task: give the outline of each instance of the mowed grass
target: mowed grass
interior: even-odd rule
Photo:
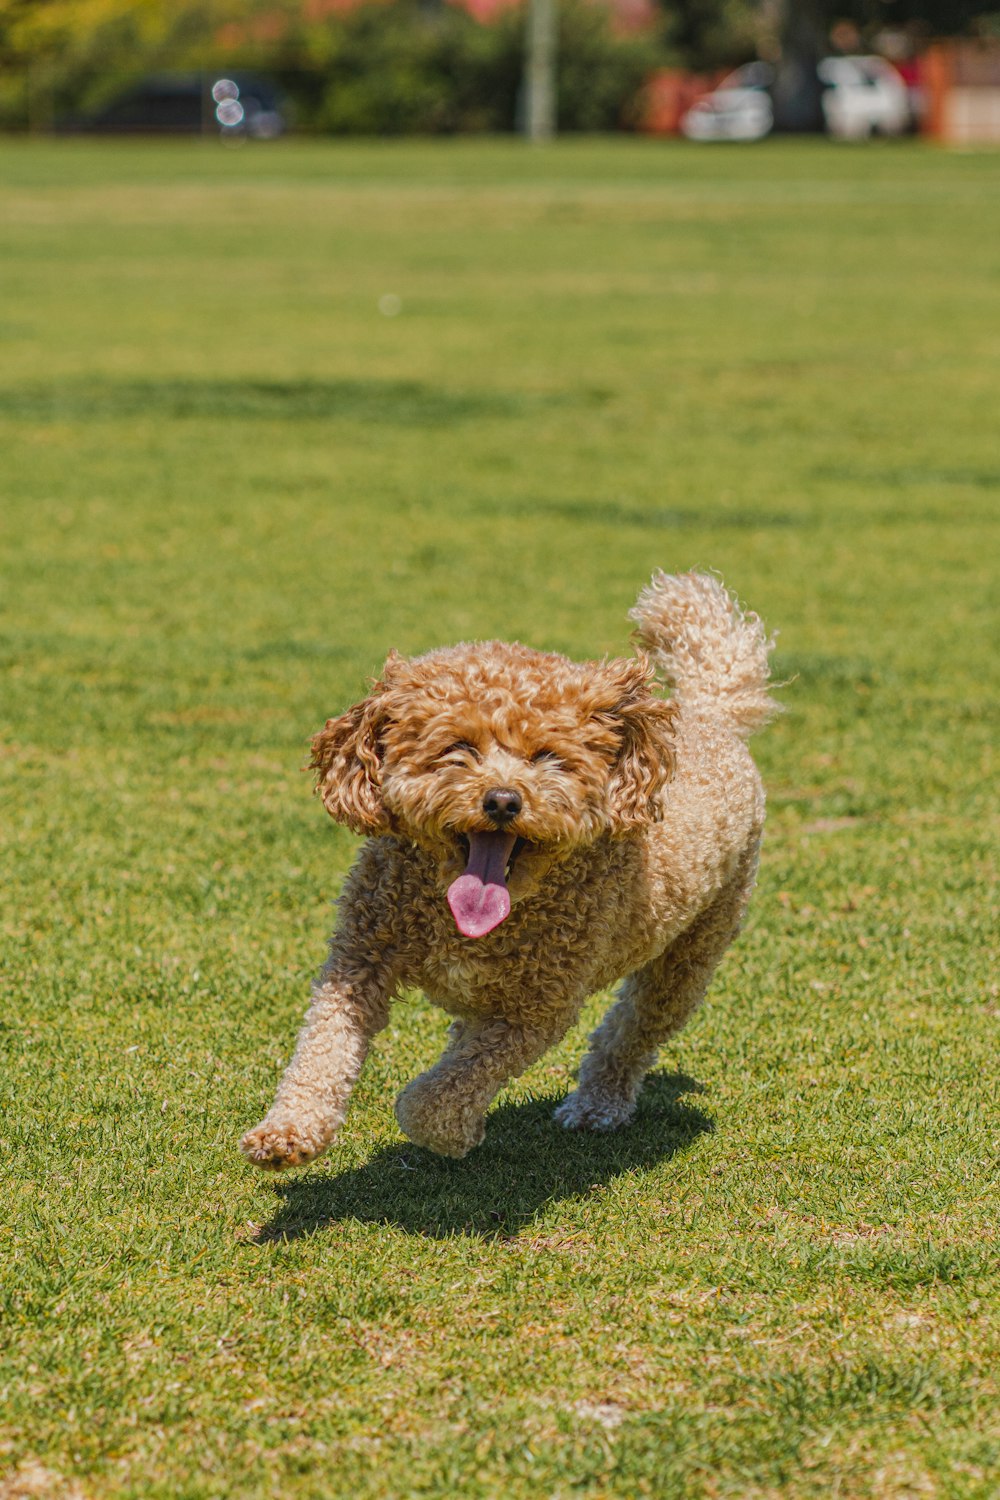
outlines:
[[[538,150],[505,144],[3,145],[2,368],[3,911],[0,1496],[145,1497],[995,1496],[999,1467],[993,768],[1000,347],[1000,155],[797,144],[715,150],[618,140]],[[445,1020],[412,995],[374,1048],[340,1143],[314,1169],[277,1181],[252,1174],[235,1143],[261,1115],[292,1045],[355,841],[325,817],[302,770],[309,733],[361,693],[386,652],[496,634],[586,657],[628,649],[627,608],[655,566],[713,568],[777,629],[786,714],[756,741],[771,814],[756,904],[701,1013],[665,1053],[633,1126],[610,1138],[571,1137],[549,1120],[585,1044],[586,1023],[500,1099],[484,1146],[461,1164],[432,1158],[400,1138],[390,1101],[441,1047]]]

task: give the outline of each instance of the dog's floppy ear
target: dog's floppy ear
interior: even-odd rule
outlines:
[[[327,721],[325,726],[312,740],[311,768],[317,770],[316,787],[330,816],[358,833],[369,834],[384,831],[389,825],[381,799],[381,734],[387,718],[386,679],[400,658],[392,651],[380,680],[374,683],[370,695],[338,717]]]
[[[620,750],[608,784],[608,803],[613,831],[626,831],[657,820],[660,815],[658,794],[673,773],[672,727],[675,711],[673,704],[652,695],[650,688],[653,675],[648,658],[640,653],[637,657],[607,662],[605,668],[617,695],[609,709],[608,718],[620,735]]]

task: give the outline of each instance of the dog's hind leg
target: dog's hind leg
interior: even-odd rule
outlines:
[[[683,1026],[703,998],[714,971],[741,926],[753,884],[756,867],[756,848],[731,880],[700,915],[664,953],[626,978],[619,998],[590,1038],[590,1049],[580,1067],[578,1088],[557,1107],[554,1118],[569,1129],[610,1130],[628,1122],[633,1116],[644,1077],[656,1061],[660,1045]]]
[[[460,1158],[483,1140],[485,1112],[493,1098],[512,1078],[520,1075],[561,1037],[571,1020],[571,1011],[560,1028],[530,1029],[497,1018],[481,1021],[473,1019],[456,1022],[451,1029],[448,1048],[436,1065],[409,1084],[396,1100],[395,1113],[402,1130],[415,1143],[443,1155]]]

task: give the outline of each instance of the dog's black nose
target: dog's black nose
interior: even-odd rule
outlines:
[[[488,817],[499,827],[503,827],[510,823],[522,809],[522,797],[515,791],[508,788],[494,788],[487,792],[483,799],[483,808]]]

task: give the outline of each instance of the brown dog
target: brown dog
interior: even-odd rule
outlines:
[[[775,711],[767,691],[769,642],[757,617],[744,615],[719,584],[707,575],[656,575],[632,611],[640,640],[675,691],[669,701],[654,695],[648,657],[585,663],[500,642],[453,646],[407,661],[393,654],[369,697],[326,725],[312,743],[319,790],[331,816],[368,837],[345,884],[337,929],[294,1055],[267,1118],[243,1138],[242,1150],[259,1167],[278,1168],[309,1162],[328,1146],[338,1129],[373,1035],[385,1025],[396,988],[416,985],[455,1018],[441,1061],[406,1088],[396,1102],[397,1121],[414,1142],[458,1158],[483,1140],[485,1112],[496,1093],[562,1037],[591,993],[626,975],[619,998],[593,1036],[576,1088],[555,1116],[567,1128],[611,1129],[628,1121],[660,1044],[686,1022],[740,926],[754,882],[764,815],[762,783],[743,741]]]

